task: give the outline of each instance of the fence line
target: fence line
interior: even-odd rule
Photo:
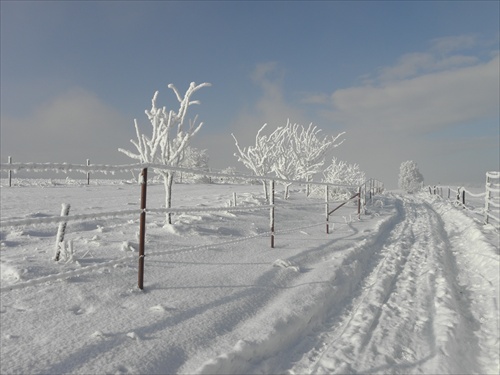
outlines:
[[[73,277],[78,277],[82,275],[100,270],[102,268],[128,263],[137,260],[133,253],[132,255],[90,266],[83,267],[75,270],[60,272],[56,274],[46,276],[0,287],[0,291],[7,291],[17,289],[21,289],[46,283],[50,281],[61,280]],[[255,235],[233,239],[226,241],[198,245],[168,250],[153,251],[148,254],[148,258],[168,256],[174,254],[193,252],[201,250],[219,247],[225,247],[235,243],[242,242],[261,237],[269,236],[271,232],[267,231]],[[276,231],[277,235],[306,229],[322,225],[324,225],[323,221],[305,226],[279,230]]]
[[[486,172],[486,176],[485,191],[481,193],[473,193],[463,187],[458,187],[456,190],[449,186],[429,186],[429,192],[434,195],[438,195],[445,199],[443,192],[443,188],[448,189],[447,199],[451,199],[451,191],[456,195],[455,202],[465,209],[468,209],[466,202],[466,192],[470,197],[479,198],[484,197],[484,216],[483,223],[488,224],[491,218],[498,223],[500,223],[500,217],[495,215],[491,208],[500,208],[500,172]],[[495,183],[494,180],[498,180]]]
[[[322,185],[326,187],[331,186],[349,188],[357,188],[358,206],[358,218],[360,213],[361,201],[366,204],[368,194],[370,200],[374,194],[381,192],[383,185],[380,181],[370,179],[358,186],[299,180],[290,180],[269,176],[241,175],[217,173],[178,167],[172,167],[155,164],[109,165],[91,165],[87,159],[87,165],[60,163],[12,163],[10,158],[8,164],[0,164],[0,171],[8,170],[10,175],[11,171],[25,170],[38,172],[42,171],[57,171],[66,172],[73,171],[86,173],[88,182],[90,172],[113,173],[141,169],[140,181],[141,187],[141,209],[137,209],[63,216],[55,216],[40,218],[18,219],[9,219],[0,221],[1,226],[35,225],[42,223],[59,223],[71,221],[77,221],[107,217],[113,217],[140,214],[139,253],[138,287],[143,290],[145,229],[146,212],[165,213],[213,212],[250,211],[264,209],[270,209],[270,222],[271,248],[274,248],[275,229],[274,224],[274,185],[275,181],[311,185]],[[257,179],[271,182],[271,204],[243,207],[183,208],[156,208],[150,209],[146,208],[147,169],[150,168],[159,170],[178,171],[207,176],[236,178],[244,180],[253,180]],[[106,262],[100,265],[90,266],[83,269],[61,273],[13,285],[24,285],[29,286],[64,277],[69,277],[81,274],[87,270],[92,270],[127,261],[131,258],[129,257],[114,261]],[[326,196],[327,218],[333,211],[328,214],[328,196]],[[0,290],[16,289],[11,285]],[[206,248],[205,244],[199,248]]]
[[[357,185],[340,184],[325,182],[318,182],[303,180],[291,180],[267,175],[263,176],[243,174],[228,174],[180,167],[168,166],[160,164],[146,163],[142,163],[123,165],[102,165],[96,164],[92,165],[80,164],[58,163],[0,163],[0,171],[16,171],[47,172],[52,171],[65,173],[72,172],[78,172],[86,174],[90,172],[98,173],[111,174],[122,172],[129,172],[141,170],[145,168],[150,168],[154,170],[191,173],[191,174],[211,177],[232,178],[241,180],[252,181],[258,180],[282,182],[287,183],[319,185],[325,185],[349,188],[357,187]]]

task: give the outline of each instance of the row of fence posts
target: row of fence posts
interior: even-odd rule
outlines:
[[[145,244],[146,212],[147,184],[147,168],[143,168],[140,175],[141,194],[140,211],[139,250],[138,281],[138,285],[139,289],[143,290],[144,272]],[[357,213],[359,219],[361,210],[361,198],[362,188],[358,187],[358,192],[350,198],[330,211],[328,199],[329,197],[329,186],[325,184],[325,205],[326,227],[326,233],[329,234],[329,216],[334,212],[339,209],[353,199],[358,198],[358,206]],[[271,248],[275,248],[275,181],[271,179],[270,184],[271,195],[270,193],[270,220],[271,242]],[[54,260],[59,261],[61,250],[64,245],[64,238],[66,226],[66,221],[59,224],[56,242]],[[380,187],[376,187],[371,179],[369,188],[370,200],[372,197],[372,192],[380,192]],[[61,216],[68,216],[70,208],[70,204],[62,204]],[[8,175],[9,183],[9,187],[12,186],[12,171],[9,170]],[[90,170],[87,173],[87,185],[90,185]],[[236,207],[236,193],[233,193],[233,203]],[[12,165],[12,157],[8,156],[8,163]],[[90,159],[86,159],[86,165],[90,167]],[[366,200],[366,183],[365,186],[364,184]]]
[[[145,246],[146,210],[147,186],[147,168],[143,168],[140,175],[141,194],[140,211],[139,252],[138,287],[143,290],[144,270]],[[329,192],[329,186],[325,184],[325,200],[326,232],[329,235],[329,216],[334,212],[356,197],[358,198],[358,208],[357,213],[359,218],[361,210],[361,187],[358,188],[358,192],[337,207],[330,211],[328,202]],[[271,179],[270,184],[270,216],[271,248],[275,248],[275,181]],[[60,222],[56,239],[54,260],[59,261],[61,250],[64,245],[64,239],[67,222]],[[62,204],[61,216],[68,216],[70,208],[70,204]],[[370,200],[372,195],[372,191],[380,191],[374,185],[370,185]],[[12,186],[12,170],[8,171],[9,186]],[[90,170],[87,174],[87,184],[90,185]],[[236,206],[236,193],[233,193],[233,205]],[[8,163],[12,165],[12,157],[8,156]],[[86,159],[86,165],[90,167],[90,159]],[[366,196],[366,184],[365,186],[365,198]]]
[[[12,185],[12,172],[10,169],[8,172],[8,182],[10,188]],[[90,185],[90,171],[88,171],[86,175],[87,179],[87,185]],[[8,156],[8,164],[12,164],[12,157],[10,156]],[[86,165],[89,166],[90,166],[90,159],[86,159]]]
[[[138,285],[139,289],[143,290],[144,272],[145,244],[146,216],[147,179],[147,168],[143,168],[140,175],[141,195],[140,210],[141,208],[140,219],[139,244]],[[358,187],[358,192],[348,199],[330,211],[328,202],[329,194],[329,189],[328,185],[325,185],[325,200],[326,232],[329,235],[329,216],[334,212],[339,209],[353,199],[358,198],[357,210],[358,218],[360,217],[361,209],[361,202],[362,188]],[[270,233],[271,231],[270,242],[271,248],[275,248],[275,181],[271,179],[270,184]],[[375,185],[370,185],[370,200],[373,192],[379,192],[381,188],[375,188]],[[236,205],[236,198],[233,193],[234,205]],[[366,189],[365,191],[365,200],[366,198]]]
[[[485,198],[484,219],[484,223],[487,224],[489,223],[489,216],[490,218],[489,212],[490,202],[492,198],[491,189],[489,189],[492,183],[493,178],[487,172],[486,177],[486,186]],[[465,197],[466,189],[461,187],[457,188],[456,202],[462,205],[465,210],[466,207],[466,201]],[[443,188],[438,186],[432,186],[434,187],[429,186],[429,191],[431,195],[439,195],[443,198]],[[451,191],[452,191],[450,187],[447,187],[448,191],[447,198],[450,199],[451,197]]]
[[[460,187],[457,188],[457,193],[456,200],[457,202],[462,204],[465,209],[465,190]],[[429,191],[431,195],[439,195],[443,198],[443,189],[442,187],[434,186],[433,187],[429,186]],[[451,196],[451,188],[448,187],[448,192],[447,196],[449,200]]]

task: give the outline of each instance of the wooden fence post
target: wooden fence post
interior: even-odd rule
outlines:
[[[10,187],[12,186],[11,182],[12,178],[12,172],[9,168],[8,174],[9,186]],[[10,156],[8,156],[8,163],[11,164],[12,164],[12,157]]]
[[[143,290],[144,268],[145,246],[145,235],[146,213],[146,207],[147,185],[147,168],[143,168],[141,174],[140,182],[141,184],[141,202],[140,206],[141,210],[140,217],[140,222],[139,245],[139,258],[138,281],[138,285],[139,289]]]
[[[90,171],[88,171],[87,174],[87,185],[91,184],[90,183]],[[86,165],[89,166],[90,166],[90,159],[87,159],[86,161]]]
[[[489,188],[490,184],[490,178],[487,172],[486,175],[486,181],[485,188],[486,192],[485,199],[485,204],[484,213],[485,211],[484,219],[484,223],[487,224],[488,224],[489,220],[488,212],[489,208],[489,201],[491,197],[491,193]]]
[[[274,216],[275,212],[274,204],[275,186],[274,180],[271,180],[270,205],[271,203],[270,215],[270,219],[271,239],[271,248],[274,248],[275,226],[275,220]]]
[[[56,243],[55,248],[54,259],[55,261],[59,261],[60,257],[61,247],[63,244],[67,222],[64,221],[59,223],[58,229],[56,237]],[[61,216],[68,216],[70,208],[70,204],[62,204]]]

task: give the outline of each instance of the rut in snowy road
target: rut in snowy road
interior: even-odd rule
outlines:
[[[332,311],[317,334],[308,339],[314,341],[314,347],[303,355],[287,371],[292,374],[313,373],[487,373],[498,371],[498,306],[495,297],[498,287],[494,282],[483,280],[483,284],[470,281],[466,252],[474,251],[466,246],[466,241],[456,239],[462,235],[459,228],[452,232],[432,205],[419,197],[405,196],[398,199],[398,212],[402,220],[394,226],[379,250],[375,250],[379,257],[365,278],[358,292],[342,312]],[[488,291],[483,288],[489,284],[490,295],[485,297]],[[490,326],[484,324],[487,317]]]

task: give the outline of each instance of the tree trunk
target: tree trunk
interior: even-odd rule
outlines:
[[[262,180],[263,187],[264,193],[265,198],[267,203],[269,204],[270,200],[269,202],[269,196],[267,182],[266,180]]]

